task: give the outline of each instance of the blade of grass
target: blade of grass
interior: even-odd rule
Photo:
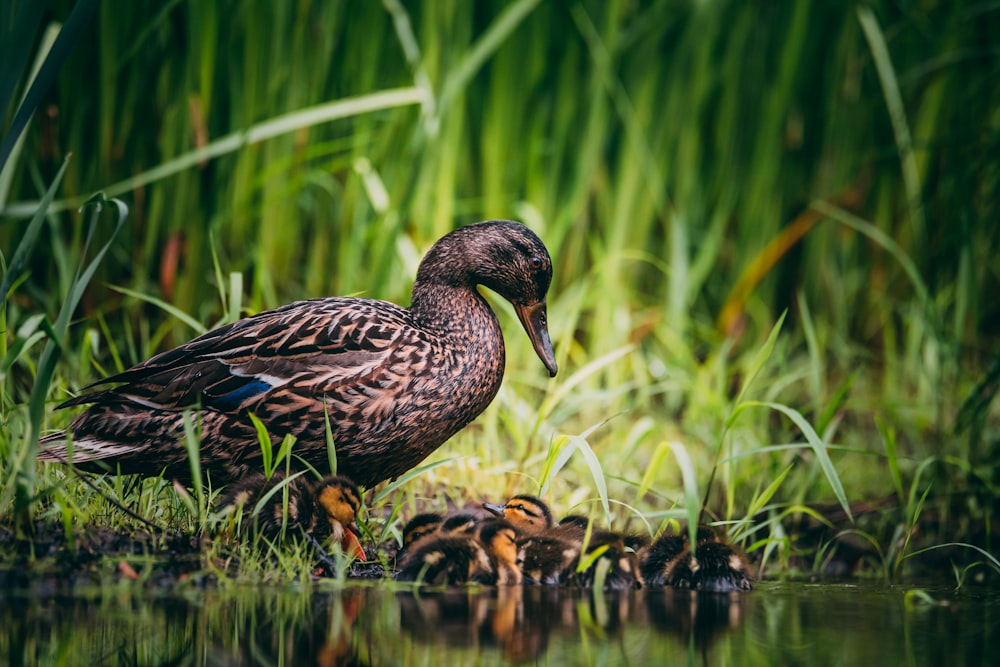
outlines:
[[[105,191],[110,197],[124,194],[198,166],[208,161],[284,134],[293,133],[312,126],[361,114],[402,106],[417,104],[422,102],[422,92],[414,87],[388,90],[340,100],[288,113],[239,131],[224,136],[204,146],[167,161],[154,168],[108,186]],[[18,202],[0,211],[0,215],[15,218],[23,217],[35,209],[37,202]],[[79,205],[78,197],[54,201],[50,212],[58,212]]]
[[[110,289],[155,306],[159,308],[185,324],[189,327],[198,335],[206,333],[207,329],[200,322],[178,308],[154,296],[123,287],[111,285]]]
[[[106,200],[101,192],[89,199],[85,206],[93,209],[84,250],[83,258],[96,229],[100,212],[104,203],[111,203],[115,216],[115,224],[106,243],[83,270],[78,269],[53,327],[53,334],[47,341],[40,358],[29,400],[30,431],[21,460],[27,463],[18,472],[18,490],[15,500],[16,511],[23,521],[29,519],[30,505],[34,494],[35,470],[34,462],[37,454],[38,441],[44,416],[46,399],[56,365],[61,354],[71,318],[87,286],[128,216],[128,207],[118,200]]]

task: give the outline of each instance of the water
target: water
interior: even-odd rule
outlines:
[[[538,588],[470,589],[418,593],[386,584],[346,586],[342,588],[229,586],[224,589],[157,592],[131,587],[68,595],[45,591],[0,594],[0,663],[23,665],[498,665],[515,664],[574,665],[996,665],[995,642],[1000,640],[1000,590],[925,588],[929,601],[905,587],[763,582],[755,592],[734,595],[700,594],[669,590],[647,590],[616,594]]]

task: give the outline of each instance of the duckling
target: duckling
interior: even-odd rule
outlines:
[[[746,557],[734,546],[721,540],[717,532],[709,526],[699,526],[697,530],[695,554],[691,553],[688,532],[679,534],[667,533],[660,536],[645,553],[641,561],[641,571],[646,584],[652,586],[667,586],[717,592],[726,592],[740,590],[751,590],[754,586],[754,578]]]
[[[315,544],[328,539],[340,544],[343,552],[363,561],[367,559],[356,535],[356,515],[361,503],[361,495],[356,485],[348,478],[341,476],[329,476],[313,484],[300,475],[287,478],[279,474],[269,479],[262,473],[256,473],[227,486],[218,503],[220,507],[249,510],[253,515],[256,527],[268,538],[273,540],[292,531],[300,532]]]
[[[656,587],[669,585],[672,569],[678,557],[688,549],[688,533],[685,531],[681,533],[662,533],[643,554],[640,561],[640,568],[643,579],[647,585]],[[715,535],[699,526],[698,538],[699,543]]]
[[[627,547],[625,537],[612,531],[592,527],[589,536],[585,533],[581,538],[581,553],[562,575],[563,583],[588,588],[596,586],[598,569],[604,566],[603,588],[610,590],[623,590],[640,588],[642,583],[637,552]],[[581,569],[580,564],[590,559],[594,561],[588,566]]]
[[[502,505],[485,503],[483,508],[510,521],[523,535],[521,542],[521,567],[527,581],[545,584],[563,583],[588,587],[593,585],[598,563],[603,560],[608,563],[604,584],[604,588],[617,589],[638,588],[641,584],[638,561],[635,553],[627,547],[622,536],[610,531],[592,528],[589,518],[572,516],[556,525],[548,504],[534,496],[522,494],[511,497]],[[592,564],[580,571],[579,564],[598,550],[602,550]]]
[[[547,504],[538,497],[526,494],[520,494],[510,498],[502,505],[484,503],[483,508],[493,514],[504,518],[511,522],[521,531],[527,533],[539,533],[552,530],[554,526],[553,516]]]
[[[415,543],[433,534],[437,531],[443,520],[442,514],[434,513],[422,513],[414,516],[406,523],[402,530],[402,543],[396,553],[396,560],[398,561],[402,559],[408,549]]]
[[[402,581],[417,581],[432,585],[453,585],[471,582],[491,585],[520,583],[521,577],[517,562],[516,531],[510,523],[499,519],[489,519],[478,525],[473,535],[465,533],[428,536],[414,544],[401,561],[395,579]]]
[[[637,555],[644,552],[650,545],[650,539],[648,535],[641,533],[627,532],[625,533],[611,533],[614,535],[620,537],[624,547]],[[557,525],[562,528],[577,530],[581,536],[584,535],[588,527],[592,524],[592,520],[587,516],[575,515],[568,515],[560,519]]]
[[[348,478],[339,475],[325,477],[313,486],[313,494],[317,507],[317,515],[313,533],[320,541],[327,539],[341,545],[342,551],[360,561],[366,561],[367,557],[359,541],[356,520],[357,513],[361,505],[361,495],[356,485]]]
[[[503,519],[488,519],[478,523],[476,530],[476,536],[490,557],[491,567],[488,575],[480,575],[479,582],[498,585],[514,585],[522,583],[522,574],[519,564],[519,549],[517,540],[518,534],[513,525]]]
[[[552,276],[552,261],[542,241],[522,223],[494,219],[460,228],[436,241],[418,267],[409,309],[374,299],[331,297],[299,301],[231,323],[92,385],[59,407],[89,405],[65,431],[43,437],[38,460],[67,463],[66,437],[72,437],[74,465],[88,471],[118,470],[124,474],[160,475],[187,482],[191,472],[183,435],[187,413],[201,429],[201,468],[216,481],[235,482],[262,468],[262,455],[251,413],[263,422],[276,447],[286,435],[296,436],[296,455],[320,471],[328,465],[327,441],[335,442],[339,470],[367,489],[410,470],[489,406],[501,384],[505,362],[504,341],[497,316],[476,287],[485,286],[510,301],[537,354],[551,377],[558,369],[548,331],[546,297]]]
[[[483,518],[470,512],[459,512],[445,517],[438,528],[438,532],[442,534],[460,535],[465,534],[474,534],[478,525]]]
[[[526,582],[547,585],[559,584],[561,574],[574,563],[579,553],[579,545],[571,538],[571,532],[555,531],[553,517],[548,505],[535,496],[522,494],[509,498],[503,505],[484,503],[483,507],[488,511],[510,522],[520,532],[519,547],[522,573]]]
[[[721,541],[709,541],[697,545],[694,555],[688,550],[677,558],[671,572],[670,585],[676,588],[713,592],[729,592],[754,589],[754,578],[750,565],[745,556],[732,545]]]
[[[480,518],[469,512],[460,512],[446,517],[433,513],[420,514],[411,519],[403,529],[403,543],[396,554],[396,562],[401,561],[412,544],[429,536],[460,535],[472,535]]]

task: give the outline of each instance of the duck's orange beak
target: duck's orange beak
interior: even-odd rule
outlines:
[[[558,369],[552,345],[547,327],[547,307],[545,299],[527,304],[514,304],[514,308],[538,356],[552,377],[556,375]]]
[[[357,534],[359,531],[356,524],[352,522],[347,528],[341,541],[341,546],[343,553],[351,555],[358,561],[366,562],[367,558],[358,538]]]

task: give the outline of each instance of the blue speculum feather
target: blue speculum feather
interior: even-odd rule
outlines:
[[[237,410],[242,403],[248,399],[262,394],[273,387],[265,381],[253,379],[235,390],[219,395],[211,395],[203,392],[203,400],[202,402],[204,406],[226,411]]]

